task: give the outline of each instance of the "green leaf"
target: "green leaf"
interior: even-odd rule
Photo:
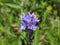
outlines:
[[[34,40],[32,44],[33,45],[38,45],[39,41],[39,30],[38,28],[35,32],[34,36]]]
[[[13,4],[7,3],[6,4],[6,5],[12,8],[20,9],[21,8],[20,5]]]

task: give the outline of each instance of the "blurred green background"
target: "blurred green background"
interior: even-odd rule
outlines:
[[[19,18],[23,13],[34,12],[35,14],[36,16],[37,14],[37,18],[38,17],[40,21],[37,25],[39,26],[39,29],[36,29],[36,31],[34,31],[34,39],[31,43],[30,41],[31,44],[29,45],[60,45],[60,0],[0,0],[0,45],[28,45],[26,39],[26,35],[27,33],[23,31],[20,30],[20,26],[21,20],[20,22]]]

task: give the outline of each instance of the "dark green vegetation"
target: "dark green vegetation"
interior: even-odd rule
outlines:
[[[30,11],[30,12],[34,12],[36,14],[40,21],[37,25],[38,27],[39,25],[39,29],[36,29],[35,33],[34,31],[34,40],[31,42],[27,42],[30,43],[32,44],[30,45],[60,45],[60,0],[0,0],[0,45],[22,45],[22,43],[26,43],[24,45],[28,44],[27,43],[26,38],[26,32],[22,31],[20,31],[20,25],[21,21],[19,19],[20,15],[22,15],[22,13],[26,13]]]

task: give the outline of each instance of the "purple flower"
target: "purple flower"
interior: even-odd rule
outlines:
[[[39,22],[39,21],[35,15],[34,14],[33,12],[31,15],[30,11],[28,14],[23,14],[20,18],[20,19],[22,22],[20,26],[20,29],[23,30],[27,29],[34,30],[37,28],[36,23]]]

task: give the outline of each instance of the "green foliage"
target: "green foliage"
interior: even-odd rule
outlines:
[[[30,43],[30,45],[60,45],[60,0],[0,0],[0,45],[23,45],[24,42],[24,45],[28,45],[28,43]],[[19,18],[23,13],[32,12],[33,11],[39,19],[40,21],[37,25],[39,29],[36,29],[36,31],[34,31],[33,37],[34,35],[34,40],[30,42],[28,42],[27,41],[26,36],[27,38],[27,33],[25,31],[21,31],[20,29],[20,25],[21,21],[20,22]]]

